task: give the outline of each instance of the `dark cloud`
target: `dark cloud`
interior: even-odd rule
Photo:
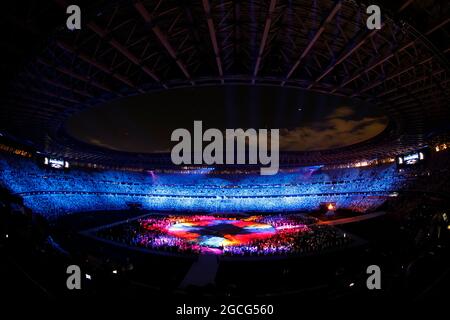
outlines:
[[[387,120],[385,117],[362,117],[359,119],[352,119],[351,116],[355,113],[350,107],[339,107],[332,113],[322,121],[316,122],[289,130],[285,129],[280,131],[280,149],[284,151],[308,151],[329,149],[342,147],[364,141],[373,137],[380,133],[386,128]]]

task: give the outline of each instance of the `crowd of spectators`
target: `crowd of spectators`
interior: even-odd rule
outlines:
[[[315,210],[323,203],[332,202],[341,208],[350,208],[357,211],[364,211],[378,207],[390,192],[401,188],[403,180],[397,173],[395,165],[384,165],[367,168],[352,168],[325,170],[320,166],[300,168],[272,176],[261,176],[257,174],[208,174],[208,171],[190,172],[192,174],[90,170],[82,169],[59,170],[46,168],[29,159],[0,155],[0,182],[13,193],[23,197],[25,204],[37,212],[52,218],[62,214],[73,212],[99,210],[120,210],[127,209],[129,203],[139,203],[143,208],[155,210],[220,211],[260,211]]]

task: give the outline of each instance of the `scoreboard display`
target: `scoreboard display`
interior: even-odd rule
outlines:
[[[404,167],[418,165],[424,163],[428,157],[427,158],[427,153],[425,149],[419,151],[404,155],[398,156],[396,160],[398,166],[400,167]]]
[[[45,157],[44,160],[44,164],[51,167],[51,168],[58,169],[68,169],[69,167],[69,162],[61,159],[58,159]]]

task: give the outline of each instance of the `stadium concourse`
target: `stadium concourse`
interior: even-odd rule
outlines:
[[[82,16],[80,28],[68,28],[68,2],[64,0],[5,2],[0,18],[2,46],[0,106],[0,256],[0,273],[7,274],[4,285],[11,299],[94,297],[144,299],[147,303],[201,298],[208,303],[240,303],[250,297],[260,304],[288,304],[297,308],[299,302],[348,301],[425,301],[447,299],[450,282],[450,168],[450,98],[450,7],[446,1],[430,0],[374,1],[381,11],[381,28],[369,28],[367,3],[354,0],[251,0],[247,1],[85,0],[73,1]],[[209,164],[194,161],[208,140],[205,133],[210,129],[226,140],[228,130],[242,128],[244,152],[229,152],[239,161],[227,163],[216,149],[217,162]],[[270,152],[277,155],[276,175],[260,175],[262,165],[248,161],[255,146],[252,132],[270,132],[270,139],[280,138]],[[173,132],[190,132],[194,123],[193,161],[180,165],[172,159]],[[68,266],[79,268],[81,288],[68,286]],[[368,267],[382,270],[381,284],[368,288]],[[195,135],[198,122],[203,136]]]

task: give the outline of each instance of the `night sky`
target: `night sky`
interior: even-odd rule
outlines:
[[[170,141],[171,132],[178,128],[185,128],[193,133],[193,120],[203,120],[203,131],[209,128],[227,129],[248,128],[280,129],[280,151],[302,151],[321,150],[346,146],[366,140],[380,133],[386,128],[388,121],[374,106],[348,99],[289,88],[260,86],[218,86],[216,87],[198,87],[172,90],[126,98],[95,107],[73,116],[66,124],[66,130],[73,137],[81,141],[98,146],[121,151],[147,153],[168,152],[175,143]]]

